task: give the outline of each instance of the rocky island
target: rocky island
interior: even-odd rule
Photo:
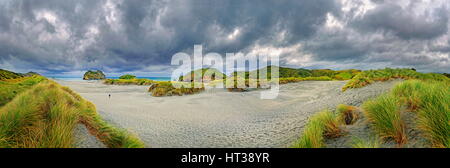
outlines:
[[[83,80],[101,80],[106,79],[106,78],[103,72],[99,70],[94,71],[90,70],[86,72],[83,77]]]

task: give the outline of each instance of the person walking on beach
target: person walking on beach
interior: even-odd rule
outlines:
[[[110,100],[111,97],[111,94],[108,95]]]

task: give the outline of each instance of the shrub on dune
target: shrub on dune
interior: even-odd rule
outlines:
[[[292,146],[295,148],[320,148],[325,147],[324,138],[335,138],[341,136],[343,132],[339,127],[339,124],[334,113],[328,110],[320,112],[315,115],[311,117],[303,132],[303,133],[299,140]]]
[[[375,99],[368,101],[363,104],[363,108],[366,116],[371,123],[374,129],[383,139],[390,138],[394,139],[399,145],[405,144],[407,141],[405,124],[400,111],[400,107],[398,99],[394,96],[390,95],[383,95]]]

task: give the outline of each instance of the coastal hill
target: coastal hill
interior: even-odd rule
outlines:
[[[0,80],[9,79],[15,79],[21,77],[22,77],[22,75],[18,73],[13,72],[6,70],[0,69]]]
[[[255,77],[257,77],[255,76],[261,72],[259,71],[266,72],[268,73],[266,75],[270,80],[271,76],[271,70],[275,68],[278,68],[279,72],[279,77],[282,78],[296,78],[317,77],[324,77],[324,76],[340,80],[347,80],[352,78],[362,71],[354,69],[342,70],[320,69],[311,69],[313,70],[301,68],[297,69],[284,67],[273,66],[269,66],[256,70],[250,71],[241,71],[232,73],[233,77],[234,76],[238,75],[238,73],[245,74],[245,78],[248,79],[250,75],[250,74]],[[260,74],[261,77],[265,74]],[[243,77],[242,74],[241,77]]]
[[[102,71],[98,70],[94,71],[90,70],[86,72],[83,77],[83,80],[101,80],[106,79],[106,77]]]

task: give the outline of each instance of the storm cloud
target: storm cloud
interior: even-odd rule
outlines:
[[[0,0],[0,68],[22,72],[35,71],[50,75],[79,75],[84,71],[90,69],[100,69],[111,75],[129,72],[147,76],[167,76],[174,67],[170,65],[171,56],[178,52],[192,52],[194,45],[202,44],[205,52],[216,52],[224,55],[228,52],[240,52],[245,53],[269,50],[279,54],[282,66],[301,68],[333,68],[338,69],[357,68],[366,69],[390,67],[413,67],[421,71],[431,72],[450,72],[449,54],[450,50],[449,19],[450,13],[448,0],[427,1],[405,0],[398,1],[368,0],[279,0],[257,1],[217,0],[156,0],[152,1],[132,0],[51,0],[45,1],[23,0]]]

